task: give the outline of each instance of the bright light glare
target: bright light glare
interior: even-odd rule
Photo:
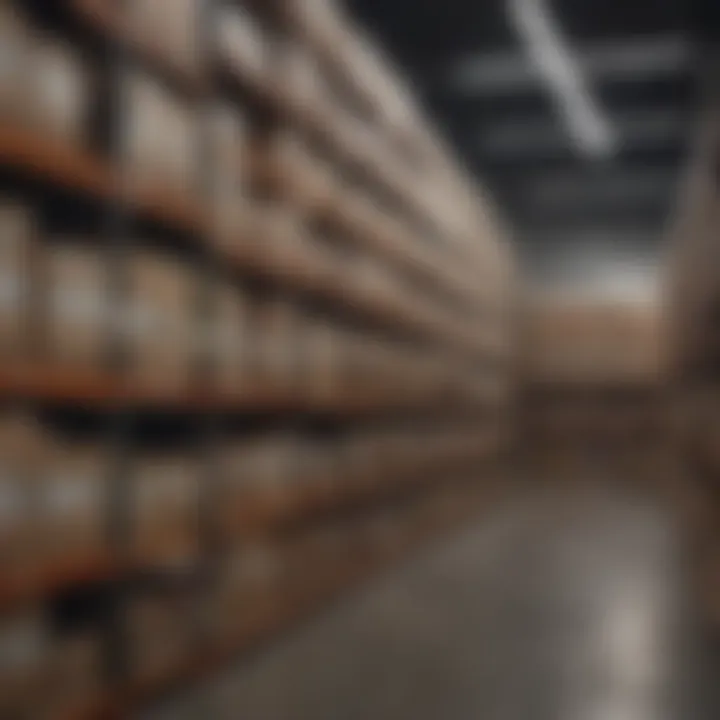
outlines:
[[[556,27],[550,13],[543,0],[509,0],[510,15],[518,33],[525,43],[531,60],[552,93],[573,141],[581,151],[594,157],[605,157],[615,150],[615,135],[609,123],[597,106],[587,89],[578,63]]]

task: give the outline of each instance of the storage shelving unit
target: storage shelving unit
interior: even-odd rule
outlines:
[[[126,717],[186,681],[207,676],[252,644],[263,640],[434,535],[470,517],[498,488],[501,460],[509,441],[508,413],[512,394],[513,262],[500,226],[472,183],[452,161],[379,54],[332,2],[224,2],[217,0],[160,3],[168,13],[186,14],[186,35],[172,24],[153,36],[140,2],[102,0],[7,3],[14,32],[61,41],[67,52],[77,51],[94,80],[83,88],[93,116],[86,137],[71,138],[45,117],[19,117],[13,98],[0,97],[0,191],[30,209],[37,222],[27,285],[36,293],[50,247],[62,247],[66,236],[83,236],[82,249],[101,259],[103,296],[113,308],[103,326],[100,359],[60,362],[42,338],[0,355],[0,393],[5,413],[34,418],[55,439],[69,433],[107,449],[107,499],[102,511],[107,537],[100,552],[39,563],[32,572],[0,580],[0,603],[6,617],[28,606],[48,606],[61,633],[89,608],[106,671],[86,694],[56,705],[61,718]],[[135,372],[140,363],[113,313],[128,295],[134,254],[151,252],[181,267],[193,306],[186,309],[191,337],[179,381],[165,381],[162,364],[143,359],[155,383]],[[195,468],[192,550],[176,563],[140,556],[129,547],[138,527],[136,463],[171,454]],[[190,185],[138,176],[129,148],[132,78],[150,81],[185,107],[198,143],[191,157]],[[183,617],[189,637],[186,650],[139,677],[134,671],[129,608],[138,596],[157,593],[187,597],[197,611]],[[214,631],[207,626],[234,552],[258,545],[278,566],[269,589],[239,607],[240,625]],[[208,350],[205,329],[219,318],[218,287],[243,296],[241,346],[229,388],[220,381],[221,350]],[[245,128],[241,153],[229,156],[239,179],[230,200],[220,209],[215,118],[218,105]],[[264,442],[264,459],[245,459],[237,490],[227,449]],[[257,65],[238,35],[227,53],[228,16],[264,50]],[[177,118],[165,107],[167,131]],[[306,87],[295,74],[304,62]],[[143,161],[157,149],[146,144]],[[225,519],[224,504],[237,510]]]
[[[670,270],[667,283],[666,304],[668,318],[669,345],[672,349],[668,404],[675,418],[673,425],[674,444],[682,471],[674,496],[678,508],[682,511],[694,550],[693,560],[708,614],[716,631],[720,617],[720,538],[717,533],[718,503],[717,486],[720,470],[718,451],[720,436],[718,405],[718,313],[720,306],[720,285],[717,269],[720,247],[717,233],[720,205],[718,162],[720,155],[720,106],[717,93],[717,61],[709,52],[706,62],[698,64],[708,73],[701,91],[702,105],[691,147],[690,160],[682,185],[675,220],[671,228]]]
[[[637,489],[663,485],[662,477],[669,472],[667,433],[666,373],[662,325],[657,308],[628,302],[610,302],[601,296],[594,298],[578,296],[576,300],[565,297],[528,305],[523,322],[523,358],[520,412],[522,427],[522,446],[529,471],[545,477],[551,482],[564,479],[571,484],[583,478],[634,485]]]

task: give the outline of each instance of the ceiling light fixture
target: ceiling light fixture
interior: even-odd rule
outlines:
[[[615,133],[608,120],[601,111],[588,90],[578,62],[562,36],[544,0],[508,0],[510,17],[519,35],[525,44],[530,60],[553,95],[563,120],[574,143],[585,154],[599,159],[613,153],[616,145]]]

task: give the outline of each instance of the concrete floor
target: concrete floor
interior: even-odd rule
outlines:
[[[547,493],[509,505],[462,534],[423,554],[253,659],[223,681],[226,688],[231,680],[233,708],[226,717],[253,720],[638,720],[716,718],[707,693],[708,666],[685,592],[686,584],[672,531],[659,513],[637,501],[586,490],[559,500]]]

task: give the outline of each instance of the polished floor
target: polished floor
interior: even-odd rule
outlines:
[[[546,492],[510,504],[383,578],[234,672],[232,717],[259,720],[688,720],[720,717],[712,703],[714,669],[687,597],[679,550],[671,527],[659,512],[634,499],[587,489],[559,496]]]

